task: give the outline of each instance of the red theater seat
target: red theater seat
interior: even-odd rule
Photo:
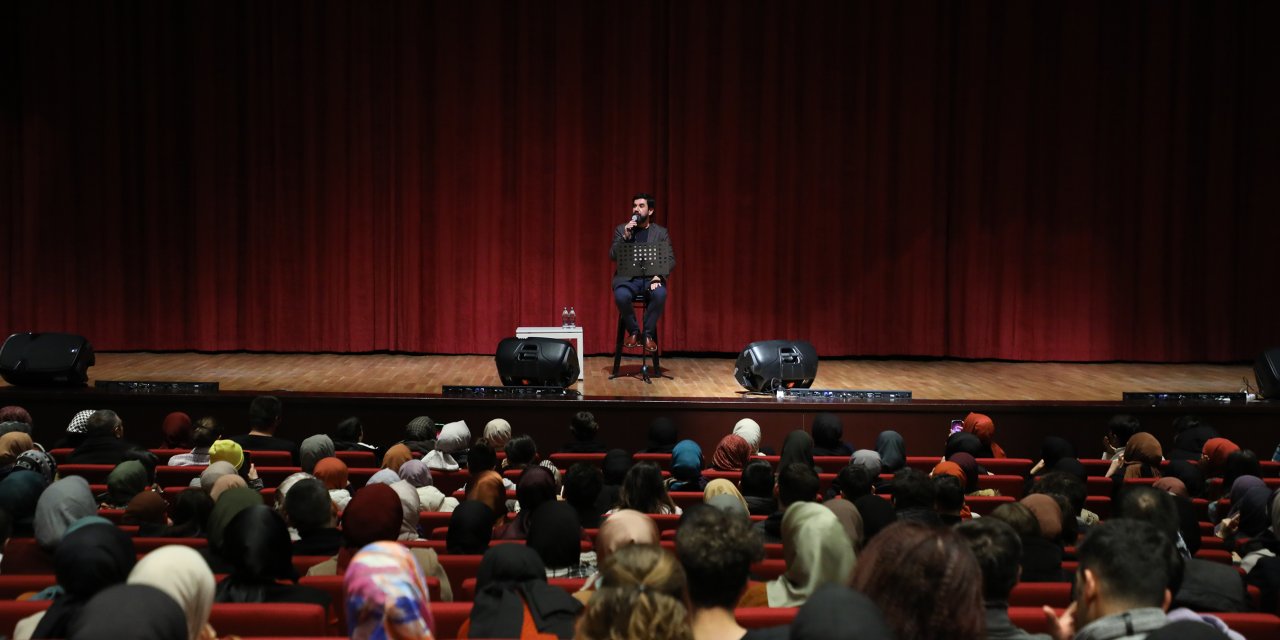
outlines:
[[[751,574],[755,580],[766,581],[776,578],[784,573],[786,569],[786,564],[784,559],[765,559],[751,565]]]
[[[439,555],[438,560],[448,576],[451,585],[461,585],[468,579],[474,579],[484,555]]]
[[[469,473],[463,469],[455,471],[449,471],[431,470],[433,486],[446,495],[450,495],[457,491],[467,484],[470,478]]]
[[[665,470],[670,468],[671,454],[667,453],[637,453],[632,455],[634,463],[647,462],[651,462],[656,464]]]
[[[1273,614],[1257,613],[1212,613],[1219,618],[1230,628],[1250,640],[1274,640],[1280,638],[1280,618]]]
[[[598,467],[602,466],[606,453],[553,453],[548,457],[559,469],[567,469],[573,465],[579,463],[584,463],[593,465]]]
[[[683,510],[692,505],[704,503],[704,493],[696,491],[671,491],[669,494],[675,504]]]
[[[27,574],[55,574],[52,556],[46,553],[39,547],[34,538],[11,538],[5,546],[3,556],[0,560],[0,575]]]
[[[557,587],[563,590],[567,593],[572,594],[580,590],[586,584],[587,578],[548,578],[547,582],[550,586]],[[455,600],[461,602],[469,602],[473,601],[475,597],[477,580],[474,578],[470,578],[463,582],[459,590],[456,594]]]
[[[151,537],[141,538],[135,537],[133,541],[136,553],[144,554],[164,546],[171,545],[185,546],[200,550],[208,547],[208,542],[206,538],[183,538]]]
[[[0,575],[0,600],[12,600],[24,594],[41,591],[57,584],[56,576],[52,574],[17,574],[15,575]]]
[[[59,466],[57,470],[59,477],[78,476],[84,477],[89,484],[101,484],[105,485],[107,481],[107,477],[115,467],[115,465],[103,464],[66,464]]]
[[[1056,608],[1066,608],[1072,602],[1072,584],[1068,582],[1055,582],[1027,583],[1016,584],[1010,594],[1008,602],[1010,607],[1037,607],[1047,605]]]
[[[980,515],[985,516],[989,514],[1000,505],[1015,502],[1015,499],[1011,496],[1005,496],[965,496],[965,502],[969,507],[971,511]]]
[[[1081,458],[1079,460],[1084,468],[1088,476],[1105,476],[1106,472],[1110,469],[1111,461],[1100,459],[1093,459]]]
[[[1203,548],[1196,553],[1194,557],[1198,559],[1221,563],[1230,566],[1234,565],[1231,552],[1224,549],[1205,549]]]
[[[308,570],[314,566],[330,560],[333,556],[315,555],[293,555],[292,562],[295,570],[299,576],[305,576]]]
[[[266,451],[250,450],[251,463],[257,467],[270,466],[288,467],[294,465],[291,452],[277,451]]]
[[[319,605],[292,603],[214,603],[210,617],[210,625],[222,636],[237,635],[241,636],[264,635],[292,637],[301,636],[322,636],[331,634],[325,609]]]
[[[469,617],[472,606],[472,602],[455,602],[449,603],[431,602],[430,609],[435,625],[432,633],[435,638],[449,639],[458,637],[458,632],[462,625]]]
[[[1020,458],[980,458],[976,460],[980,466],[990,473],[1000,475],[1016,475],[1025,477],[1029,474],[1030,470],[1034,463],[1032,460]]]
[[[1003,496],[1008,496],[1018,499],[1023,496],[1025,484],[1025,480],[1022,476],[1010,475],[979,475],[978,485],[980,489],[993,489],[997,491]]]
[[[34,601],[20,601],[6,600],[0,602],[0,637],[12,638],[15,625],[24,618],[46,609],[52,604],[52,600]]]
[[[177,486],[188,486],[194,478],[198,478],[207,467],[203,466],[171,466],[164,465],[156,467],[156,474],[155,479],[157,484],[162,487]]]
[[[374,453],[369,451],[338,451],[334,455],[346,464],[350,468],[379,468],[379,463]]]
[[[738,608],[734,610],[735,619],[741,626],[747,629],[756,629],[788,625],[793,621],[798,609],[793,607],[750,607],[748,608]]]

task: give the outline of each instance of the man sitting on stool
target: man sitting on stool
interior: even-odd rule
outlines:
[[[631,306],[635,296],[647,290],[648,301],[644,315],[643,341],[645,349],[651,352],[657,352],[656,326],[663,312],[666,299],[665,276],[627,278],[615,274],[612,282],[616,304],[623,319],[626,335],[624,346],[628,348],[639,347],[641,341],[640,330]],[[616,262],[618,248],[621,243],[647,243],[670,242],[667,228],[652,222],[655,202],[653,197],[644,192],[633,197],[632,220],[616,227],[610,251],[610,259]]]

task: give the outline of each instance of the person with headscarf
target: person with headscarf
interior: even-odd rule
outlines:
[[[1221,538],[1232,539],[1239,533],[1250,539],[1264,532],[1269,525],[1268,508],[1272,492],[1261,478],[1254,476],[1242,476],[1233,481],[1229,494],[1231,508],[1226,518],[1217,523],[1215,527],[1215,535]]]
[[[416,489],[406,481],[400,479],[398,475],[389,469],[383,469],[370,478],[366,486],[381,484],[387,484],[395,491],[401,503],[402,511],[402,525],[397,540],[402,541],[411,541],[419,538],[418,526],[421,506]]]
[[[434,450],[426,454],[423,459],[430,469],[444,471],[456,471],[460,469],[460,464],[453,454],[459,454],[466,451],[470,438],[470,431],[464,421],[456,421],[444,425],[437,438]]]
[[[161,427],[162,437],[161,448],[176,449],[188,449],[193,447],[193,427],[191,419],[185,412],[171,412],[163,419]]]
[[[813,438],[806,432],[802,430],[794,430],[786,436],[782,449],[778,468],[779,474],[791,464],[800,463],[817,471],[813,460],[814,443]]]
[[[283,509],[276,511],[283,514],[291,529],[292,548],[294,556],[332,556],[339,551],[343,543],[342,533],[337,529],[337,511],[330,498],[326,487],[319,479],[305,478],[295,483],[286,497]]]
[[[704,490],[704,502],[710,504],[719,497],[726,496],[732,499],[740,508],[742,515],[749,518],[749,506],[745,498],[735,485],[729,480],[722,478],[718,478],[709,482]]]
[[[519,511],[515,519],[505,526],[497,536],[499,539],[516,540],[526,539],[534,511],[542,504],[556,500],[556,490],[553,475],[547,470],[539,465],[525,469],[517,484],[517,501],[519,505]]]
[[[1239,451],[1240,447],[1233,442],[1225,438],[1217,437],[1206,441],[1202,450],[1199,468],[1205,479],[1209,479],[1220,476],[1226,467],[1228,458],[1231,454]]]
[[[596,553],[592,551],[581,552],[580,543],[583,539],[583,531],[575,510],[567,502],[551,501],[538,506],[531,519],[526,544],[538,554],[546,569],[546,577],[584,578],[596,573]]]
[[[512,437],[512,428],[510,424],[507,420],[500,418],[495,418],[486,423],[483,433],[483,436],[490,445],[496,449],[502,448]]]
[[[712,462],[712,468],[721,471],[740,471],[752,460],[753,452],[751,445],[739,435],[731,434],[721,439],[713,453]]]
[[[80,614],[70,624],[67,636],[75,640],[117,640],[124,637],[133,640],[174,640],[187,637],[187,622],[183,609],[170,595],[152,586],[140,584],[117,584],[98,593],[83,608]]]
[[[236,488],[249,488],[245,480],[241,476],[229,474],[221,477],[214,484],[209,493],[210,496],[216,503],[222,494],[231,489]]]
[[[401,467],[407,462],[413,459],[413,454],[409,447],[403,444],[395,444],[387,450],[383,457],[382,468],[398,473]]]
[[[417,493],[422,511],[451,513],[460,503],[456,498],[444,495],[440,490],[433,486],[433,479],[430,471],[425,462],[418,460],[409,460],[399,467],[399,477],[409,483]]]
[[[682,440],[673,448],[671,463],[671,477],[667,482],[668,491],[701,491],[705,488],[707,480],[702,474],[703,458],[700,446],[692,440]]]
[[[44,480],[39,474],[20,472],[8,476],[0,481],[0,508],[11,517],[13,537],[28,535],[32,532],[38,500],[46,488]]]
[[[1077,457],[1074,446],[1064,439],[1056,436],[1050,436],[1045,438],[1042,444],[1040,460],[1030,469],[1030,475],[1037,475],[1051,471],[1062,459],[1076,459]]]
[[[835,514],[847,536],[855,554],[861,550],[865,543],[864,526],[861,514],[856,506],[851,502],[843,498],[838,498],[820,503]]]
[[[1063,548],[1059,540],[1063,530],[1063,512],[1058,502],[1051,496],[1044,494],[1031,494],[1021,499],[1017,504],[1028,510],[1035,521],[1038,535],[1022,536],[1023,550],[1021,563],[1023,572],[1020,579],[1024,582],[1054,582],[1063,580],[1062,564]]]
[[[993,420],[987,415],[970,412],[963,421],[962,432],[976,435],[984,447],[981,455],[974,457],[981,458],[1007,458],[1006,454],[999,444],[994,441],[995,427]]]
[[[172,509],[172,523],[159,537],[173,538],[188,537],[206,537],[208,521],[215,504],[211,497],[203,491],[195,488],[190,488],[179,493]]]
[[[958,466],[964,474],[962,484],[966,495],[975,496],[991,496],[1000,495],[997,491],[989,489],[984,490],[979,488],[979,479],[982,474],[982,469],[974,457],[966,453],[955,453],[947,460]]]
[[[135,549],[131,538],[113,525],[95,518],[93,521],[78,522],[70,527],[54,556],[55,574],[58,588],[51,592],[57,593],[48,609],[20,621],[15,629],[14,638],[70,638],[70,625],[94,595],[112,585],[124,582],[135,565]]]
[[[341,460],[335,457],[328,457],[317,461],[312,473],[315,477],[323,482],[329,491],[331,500],[335,503],[339,511],[343,511],[352,499],[349,489],[349,471],[347,465]]]
[[[214,575],[198,552],[189,547],[180,545],[166,545],[152,551],[139,560],[128,576],[127,584],[154,587],[171,597],[182,609],[186,622],[188,640],[215,640],[218,636],[209,623],[216,590]]]
[[[133,459],[120,463],[111,471],[107,478],[107,492],[97,497],[101,506],[108,509],[123,509],[134,496],[148,487],[148,472],[141,462]]]
[[[219,550],[222,559],[233,568],[217,586],[215,598],[216,602],[241,603],[295,602],[318,604],[328,608],[331,599],[326,592],[309,587],[296,586],[297,576],[292,564],[292,547],[285,523],[278,513],[260,503],[241,510],[227,524]],[[280,580],[295,584],[281,584]]]
[[[816,589],[826,583],[846,584],[855,568],[856,556],[847,533],[835,513],[820,504],[809,502],[797,502],[788,507],[782,522],[783,549],[787,569],[782,575],[766,584],[769,607],[793,607],[802,605]]]
[[[134,524],[139,527],[136,537],[153,537],[161,535],[170,524],[167,511],[168,507],[167,503],[161,495],[153,491],[147,490],[139,493],[125,506],[124,524]]]
[[[228,475],[236,475],[236,468],[229,463],[224,461],[220,461],[212,464],[205,468],[197,478],[192,481],[192,486],[198,487],[207,493],[211,492],[214,486],[221,477]]]
[[[1192,416],[1181,416],[1174,420],[1175,435],[1172,447],[1167,456],[1170,460],[1176,460],[1195,461],[1200,460],[1206,443],[1211,439],[1220,437],[1218,431],[1213,427]]]
[[[285,510],[285,503],[289,491],[299,482],[306,479],[318,479],[310,473],[306,472],[299,472],[288,475],[277,487],[275,494],[275,508],[279,513],[284,514]]]
[[[596,508],[602,513],[607,512],[617,506],[619,493],[626,476],[633,463],[632,456],[627,451],[620,449],[613,449],[607,452],[601,466],[603,477],[603,485],[596,503]]]
[[[545,565],[534,550],[524,545],[505,544],[493,546],[485,553],[477,574],[476,595],[470,616],[459,631],[459,638],[506,638],[527,637],[535,633],[552,634],[559,638],[573,638],[575,620],[583,606],[562,590],[547,583]]]
[[[0,436],[0,479],[10,473],[18,457],[22,454],[35,448],[35,443],[30,435],[21,431],[11,431]]]
[[[405,437],[401,442],[414,453],[424,455],[434,449],[436,432],[434,420],[427,416],[417,416],[408,423],[405,428]]]
[[[646,448],[641,450],[640,453],[671,453],[678,441],[678,428],[670,418],[664,417],[655,417],[650,424],[648,434],[648,444]]]
[[[882,462],[879,453],[873,450],[865,449],[860,449],[853,452],[850,457],[849,465],[857,465],[864,468],[874,481],[881,474],[882,468]]]
[[[647,514],[632,510],[625,509],[616,511],[602,522],[596,537],[594,548],[597,555],[597,567],[603,566],[610,556],[622,548],[634,544],[657,545],[661,537],[657,525]],[[588,579],[581,589],[573,597],[583,604],[588,604],[597,584],[599,577],[599,572]]]
[[[52,484],[57,476],[57,464],[51,455],[43,451],[37,450],[30,450],[19,454],[13,466],[13,471],[30,471],[38,474],[43,478],[46,485]]]
[[[355,640],[370,640],[382,638],[409,638],[420,639],[433,637],[434,622],[431,613],[426,576],[411,552],[400,545],[387,542],[375,542],[364,547],[353,557],[344,574],[343,591],[347,599],[345,604],[349,637]]]
[[[731,434],[741,437],[750,447],[752,457],[753,456],[763,455],[761,451],[762,429],[756,421],[750,418],[744,418],[735,423]]]
[[[853,452],[853,448],[842,440],[843,434],[843,423],[836,414],[823,412],[817,415],[812,424],[811,429],[814,442],[814,456],[850,456]]]
[[[492,538],[495,517],[492,510],[482,502],[474,500],[464,500],[451,514],[446,533],[446,550],[448,554],[479,555],[486,551]]]
[[[34,427],[33,419],[29,412],[25,408],[15,405],[0,407],[0,422],[18,422],[26,425],[28,430]]]
[[[1161,478],[1160,465],[1163,459],[1161,446],[1154,436],[1145,432],[1138,432],[1129,438],[1122,453],[1114,459],[1106,475],[1114,480],[1117,492],[1121,487],[1125,479],[1136,478]]]
[[[944,459],[949,459],[953,456],[959,453],[965,453],[970,455],[975,458],[982,457],[989,457],[987,449],[974,434],[962,432],[958,432],[949,435],[944,446]]]
[[[300,445],[300,459],[302,472],[313,474],[318,461],[335,456],[335,446],[330,436],[323,434],[317,434],[304,439]]]
[[[879,455],[881,463],[881,473],[894,473],[906,465],[905,443],[903,438],[897,431],[886,430],[878,433],[875,445],[875,450]]]
[[[82,410],[73,415],[62,435],[54,445],[53,448],[77,448],[87,437],[87,425],[89,419],[97,410]]]
[[[789,635],[790,640],[831,640],[837,638],[848,640],[891,640],[895,637],[885,621],[878,606],[864,595],[843,585],[827,584],[818,588],[800,608],[790,626]]]
[[[263,505],[260,495],[246,487],[228,489],[215,503],[206,522],[206,536],[209,546],[201,552],[212,570],[216,573],[229,573],[232,566],[223,559],[222,547],[229,524],[241,511],[254,506]]]
[[[79,476],[69,476],[50,485],[39,497],[35,511],[34,532],[36,540],[40,547],[51,553],[58,547],[68,527],[74,522],[97,513],[97,504],[86,480]]]

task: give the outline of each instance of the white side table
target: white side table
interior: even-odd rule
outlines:
[[[576,341],[575,350],[578,358],[579,370],[578,380],[583,380],[585,372],[583,352],[584,344],[584,337],[583,328],[579,326],[573,327],[516,327],[516,338],[538,337]]]

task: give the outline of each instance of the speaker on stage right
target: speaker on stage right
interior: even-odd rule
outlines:
[[[1280,348],[1271,348],[1259,355],[1255,362],[1254,370],[1256,382],[1261,396],[1267,399],[1280,399]]]
[[[750,343],[741,353],[736,362],[734,376],[743,387],[753,392],[772,391],[782,388],[809,388],[816,377],[818,365],[818,356],[813,346],[808,341],[790,340],[768,340]]]

